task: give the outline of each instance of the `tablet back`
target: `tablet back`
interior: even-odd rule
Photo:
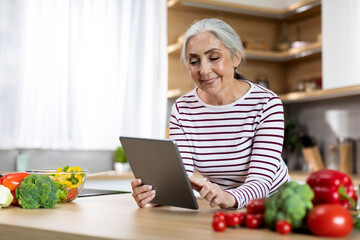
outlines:
[[[151,202],[156,204],[173,206],[194,209],[198,209],[198,205],[192,189],[177,147],[176,143],[171,140],[148,139],[128,137],[119,137],[132,170],[136,178],[142,179],[143,183],[151,185],[156,192],[156,196]]]

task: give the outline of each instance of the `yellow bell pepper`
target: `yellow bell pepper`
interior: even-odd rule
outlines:
[[[83,176],[79,173],[77,172],[82,172],[82,170],[80,167],[74,166],[76,167],[71,167],[66,170],[66,173],[63,173],[63,169],[59,167],[57,169],[58,174],[55,174],[55,176],[60,182],[60,183],[65,185],[70,188],[76,188],[82,184],[83,180]],[[75,184],[74,185],[72,180],[75,178],[77,180]]]
[[[58,179],[60,180],[60,183],[66,185],[67,187],[71,187],[72,186],[72,182],[67,180],[63,178]]]
[[[77,188],[80,184],[81,186],[83,178],[81,174],[77,174],[74,176],[78,181],[78,183],[77,184],[73,184],[70,186],[68,187],[73,188]]]
[[[80,167],[76,166],[69,168],[67,172],[81,172],[82,170]]]

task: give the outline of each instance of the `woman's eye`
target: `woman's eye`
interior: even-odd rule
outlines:
[[[191,62],[190,60],[190,65],[194,65],[198,63],[198,61],[196,60],[192,60]]]
[[[210,58],[210,60],[214,61],[219,59],[221,57],[214,57]]]

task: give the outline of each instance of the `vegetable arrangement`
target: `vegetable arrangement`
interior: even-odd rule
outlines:
[[[250,201],[246,208],[246,212],[231,212],[227,213],[219,211],[213,215],[212,226],[215,231],[225,231],[227,227],[233,228],[242,226],[249,228],[260,228],[267,227],[281,234],[288,234],[295,230],[308,229],[311,233],[319,236],[332,237],[343,237],[348,235],[355,228],[360,230],[360,212],[356,212],[352,214],[351,210],[353,210],[358,199],[351,178],[347,175],[341,172],[333,170],[320,170],[309,175],[305,184],[301,184],[291,181],[284,184],[272,195],[267,199],[255,199]]]
[[[56,173],[50,177],[58,184],[60,184],[64,189],[64,191],[58,193],[59,197],[59,202],[64,202],[73,200],[77,195],[78,191],[78,187],[83,183],[84,175],[81,168],[76,166],[75,167],[71,167],[67,166],[62,168],[58,167],[57,169],[57,173]]]
[[[33,174],[21,172],[6,174],[0,178],[0,207],[6,207],[10,205],[18,205],[23,208],[53,208],[57,203],[70,201],[77,197],[78,188],[84,181],[85,175],[79,167],[73,167],[65,166],[67,167],[57,169],[58,172],[46,174]]]

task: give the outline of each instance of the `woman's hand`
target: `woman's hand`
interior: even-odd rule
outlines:
[[[154,199],[155,195],[155,191],[153,190],[151,185],[141,185],[141,179],[135,179],[131,181],[131,184],[133,192],[132,195],[135,200],[140,208],[147,207],[151,207],[156,205],[154,204],[150,204],[149,202]]]
[[[227,192],[221,189],[219,185],[210,182],[202,179],[191,177],[189,179],[193,189],[199,192],[200,196],[207,200],[212,208],[219,206],[221,208],[231,208],[236,206],[236,200],[234,196]]]

